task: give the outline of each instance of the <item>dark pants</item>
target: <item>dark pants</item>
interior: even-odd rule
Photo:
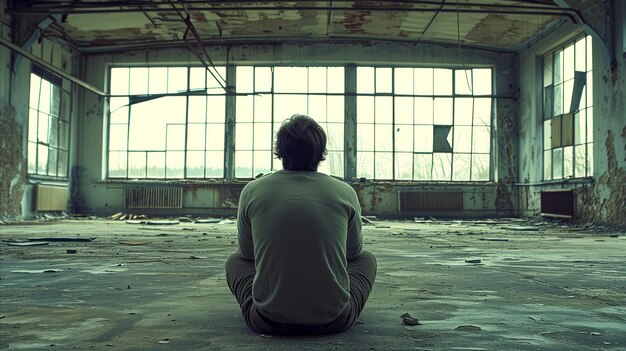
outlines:
[[[345,310],[333,321],[325,325],[307,325],[278,323],[270,320],[261,314],[253,303],[252,292],[253,281],[256,271],[254,261],[244,259],[239,253],[232,254],[226,262],[226,276],[228,285],[241,307],[243,316],[248,326],[256,332],[270,334],[326,334],[342,332],[353,326],[362,310],[372,289],[376,274],[377,266],[375,256],[367,251],[363,251],[356,259],[348,261],[347,270],[350,282],[350,300]]]

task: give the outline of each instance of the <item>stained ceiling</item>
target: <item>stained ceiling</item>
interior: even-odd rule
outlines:
[[[547,0],[523,1],[489,0],[389,1],[275,1],[271,2],[247,1],[142,0],[126,1],[100,1],[41,0],[37,1],[10,1],[6,12],[21,19],[23,24],[54,18],[49,25],[40,26],[42,35],[61,38],[79,50],[88,53],[139,48],[152,48],[194,44],[293,42],[320,41],[397,41],[469,46],[506,51],[515,51],[550,23],[563,18],[575,18],[575,10],[564,9]]]

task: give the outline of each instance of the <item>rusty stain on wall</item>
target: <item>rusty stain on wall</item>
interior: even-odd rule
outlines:
[[[0,153],[2,161],[2,167],[0,167],[0,216],[5,217],[13,217],[21,215],[22,208],[21,203],[24,192],[24,187],[26,180],[27,167],[25,158],[23,157],[22,138],[22,129],[18,124],[15,118],[16,114],[13,105],[3,104],[0,107],[0,134],[2,137],[0,143]]]

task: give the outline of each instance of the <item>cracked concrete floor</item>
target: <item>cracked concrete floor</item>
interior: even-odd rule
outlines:
[[[226,287],[223,266],[226,258],[236,248],[236,229],[234,224],[206,224],[146,225],[99,219],[82,220],[66,219],[41,224],[17,223],[0,227],[0,349],[39,350],[326,350],[626,350],[626,239],[623,231],[590,229],[550,223],[524,223],[516,220],[448,221],[381,221],[364,227],[365,247],[378,257],[379,269],[375,287],[357,325],[344,334],[310,337],[279,337],[255,334],[245,327],[235,300]],[[95,238],[91,241],[47,241],[43,246],[11,246],[8,241],[43,237]],[[411,326],[403,324],[400,315],[407,312],[421,321],[423,325]]]

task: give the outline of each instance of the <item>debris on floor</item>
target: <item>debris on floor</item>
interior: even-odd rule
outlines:
[[[402,319],[403,323],[407,324],[408,325],[419,325],[421,324],[418,319],[417,319],[413,317],[408,313],[405,313],[400,316]]]

